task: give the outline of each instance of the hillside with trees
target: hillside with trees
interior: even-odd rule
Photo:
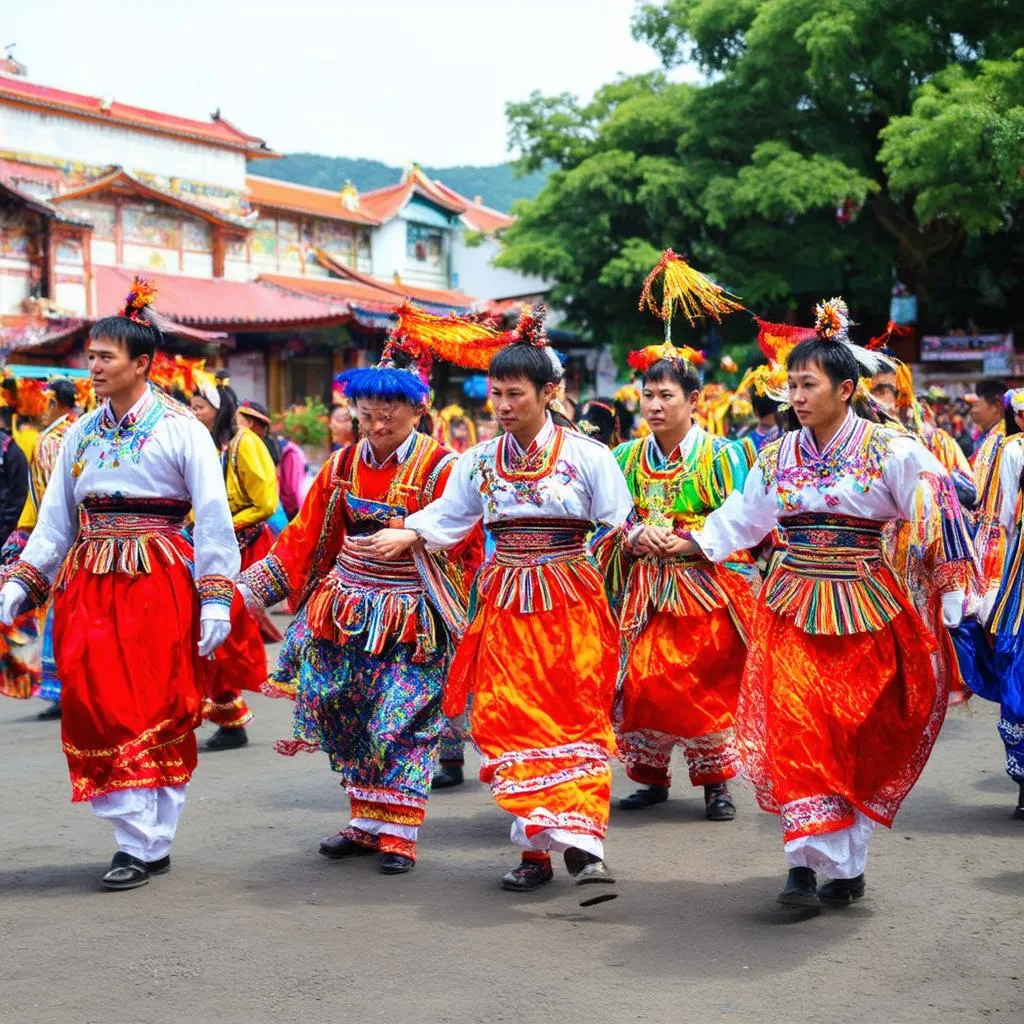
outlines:
[[[347,179],[362,192],[397,183],[401,179],[402,169],[369,159],[324,156],[310,153],[287,154],[280,160],[261,160],[251,168],[252,173],[307,185],[330,189],[340,189]],[[510,164],[487,166],[423,167],[424,172],[471,199],[480,195],[488,206],[509,213],[515,201],[534,198],[543,186],[547,176],[542,170],[535,170],[519,178]]]

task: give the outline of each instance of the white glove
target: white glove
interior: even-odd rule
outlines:
[[[955,591],[942,594],[941,602],[942,606],[942,620],[945,627],[952,629],[960,625],[962,621],[965,594],[961,591]]]
[[[211,656],[218,647],[222,645],[229,635],[231,630],[231,624],[229,619],[218,617],[210,617],[206,615],[204,610],[200,622],[200,637],[198,645],[198,652],[200,657],[207,658]]]
[[[23,586],[16,581],[12,580],[0,587],[0,625],[11,626],[15,618],[19,613],[27,598],[27,592]]]
[[[241,581],[236,581],[236,587],[242,597],[247,608],[255,610],[262,608],[261,602],[257,599],[249,586],[245,583]]]
[[[998,592],[997,588],[992,588],[986,592],[979,605],[976,615],[977,620],[982,626],[986,626],[993,612]]]

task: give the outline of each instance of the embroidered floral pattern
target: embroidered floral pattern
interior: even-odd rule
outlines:
[[[806,836],[838,831],[854,824],[855,818],[853,805],[840,795],[816,795],[787,803],[779,808],[783,833],[784,842]]]
[[[885,463],[890,454],[894,432],[852,416],[821,453],[816,450],[807,430],[787,434],[779,441],[763,449],[759,461],[766,491],[775,488],[778,505],[783,512],[795,512],[803,508],[799,493],[807,487],[826,493],[842,480],[851,479],[856,490],[865,494],[883,475]],[[837,507],[840,502],[838,496],[827,494],[824,501],[831,507]]]
[[[84,468],[84,456],[91,446],[100,450],[91,467],[99,470],[118,468],[123,460],[137,465],[141,459],[143,450],[154,428],[166,412],[166,405],[151,391],[149,398],[136,413],[130,413],[119,423],[115,422],[108,403],[84,418],[80,435],[73,462],[73,474],[78,477]]]

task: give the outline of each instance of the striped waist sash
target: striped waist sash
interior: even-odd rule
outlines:
[[[884,629],[904,609],[899,594],[893,590],[894,576],[880,573],[884,566],[882,551],[882,522],[838,515],[801,514],[784,520],[780,529],[784,545],[776,554],[762,593],[764,602],[777,614],[793,618],[797,626],[809,634],[843,635]]]

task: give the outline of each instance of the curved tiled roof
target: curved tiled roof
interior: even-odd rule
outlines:
[[[338,220],[360,225],[378,225],[381,221],[361,210],[351,210],[344,206],[339,192],[249,174],[246,179],[252,205],[259,209],[272,209]]]
[[[37,84],[20,77],[10,77],[0,75],[0,100],[8,100],[22,105],[59,111],[76,116],[120,125],[128,128],[182,137],[226,148],[244,151],[249,158],[275,157],[279,155],[268,148],[264,140],[241,131],[225,119],[215,116],[208,122],[204,122],[84,95]]]

